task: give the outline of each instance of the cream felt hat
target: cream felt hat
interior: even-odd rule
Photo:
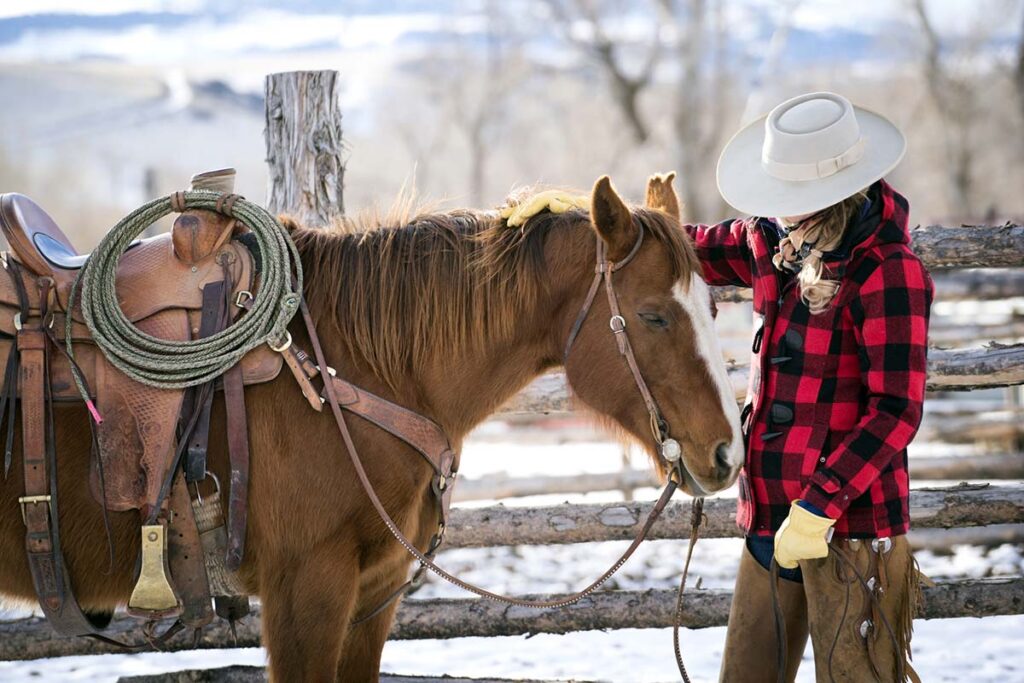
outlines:
[[[719,159],[717,170],[717,182],[720,193],[731,206],[750,215],[765,217],[796,216],[815,212],[833,205],[867,187],[891,171],[902,160],[906,147],[905,138],[897,127],[881,115],[852,105],[845,97],[829,92],[816,92],[792,98],[775,107],[770,113],[743,128],[728,142]]]

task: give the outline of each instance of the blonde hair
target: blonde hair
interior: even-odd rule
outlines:
[[[776,268],[796,271],[801,298],[812,314],[818,314],[827,309],[838,291],[839,282],[826,277],[826,268],[822,261],[824,254],[837,248],[841,243],[851,218],[859,213],[867,197],[867,191],[863,190],[842,201],[814,214],[803,220],[780,241],[778,253],[773,256],[773,262]]]

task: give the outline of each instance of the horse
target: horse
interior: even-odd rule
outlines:
[[[628,207],[605,176],[593,188],[590,211],[542,212],[514,229],[492,212],[465,210],[428,213],[397,221],[343,221],[333,229],[306,229],[285,218],[305,271],[304,293],[326,356],[340,377],[436,421],[457,450],[468,432],[539,375],[562,365],[575,402],[602,421],[642,444],[659,467],[667,464],[652,442],[649,415],[609,328],[611,304],[601,295],[573,331],[594,275],[596,249],[602,248],[610,261],[632,260],[614,275],[622,324],[627,328],[637,363],[670,433],[682,445],[683,489],[694,495],[710,494],[733,484],[742,460],[737,408],[714,332],[710,296],[692,246],[675,217],[657,207]],[[275,380],[245,388],[251,459],[246,557],[238,573],[248,592],[262,600],[262,634],[273,681],[375,681],[398,600],[361,622],[405,581],[411,562],[408,553],[390,536],[361,489],[330,415],[311,410],[288,372]],[[112,548],[105,541],[104,514],[89,489],[90,441],[85,408],[71,403],[58,406],[55,420],[61,527],[66,563],[82,608],[98,614],[125,604],[132,588],[139,548],[137,512],[110,513]],[[437,528],[436,508],[429,484],[433,471],[408,445],[363,419],[349,416],[347,423],[373,486],[391,518],[421,548]],[[24,493],[21,477],[8,476],[0,484],[0,593],[14,601],[32,601],[35,593],[22,546],[25,534],[16,499]],[[209,468],[227,488],[230,484],[223,404],[215,400],[209,447]],[[297,344],[311,343],[301,322],[289,328]],[[14,471],[20,471],[20,425],[15,436]],[[569,355],[562,357],[570,333],[576,338]]]

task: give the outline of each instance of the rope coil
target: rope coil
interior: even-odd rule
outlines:
[[[296,247],[279,221],[262,207],[241,198],[226,205],[218,205],[223,193],[207,190],[188,190],[152,201],[133,211],[112,228],[88,258],[74,281],[69,298],[69,308],[79,295],[83,318],[94,340],[110,363],[134,380],[152,387],[179,389],[203,384],[221,375],[251,350],[265,343],[280,343],[287,335],[287,326],[298,310],[303,281],[301,261]],[[261,284],[250,309],[228,328],[209,337],[186,341],[171,341],[146,334],[132,324],[121,309],[116,292],[117,263],[133,240],[156,221],[172,212],[200,208],[237,218],[252,232],[259,248],[262,262]],[[65,327],[65,341],[72,358],[72,315],[67,315]],[[76,375],[79,390],[87,397],[84,386]]]

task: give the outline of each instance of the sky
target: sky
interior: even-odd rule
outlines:
[[[861,0],[857,2],[846,0],[731,0],[740,4],[755,6],[795,7],[793,18],[795,27],[811,30],[824,30],[843,27],[865,28],[880,25],[907,13],[906,4],[901,0]],[[109,15],[127,12],[174,12],[189,13],[200,12],[214,5],[213,0],[104,0],[100,2],[83,2],[79,0],[1,0],[0,5],[0,19],[35,14],[62,13]],[[928,0],[927,6],[940,30],[954,32],[971,29],[961,20],[965,11],[975,12],[979,5],[990,5],[990,16],[1006,14],[1005,21],[996,21],[1000,29],[1008,35],[1020,30],[1021,8],[1017,0]],[[401,0],[390,3],[395,12],[404,12]],[[339,0],[336,4],[340,11],[335,14],[344,14],[346,2]]]

